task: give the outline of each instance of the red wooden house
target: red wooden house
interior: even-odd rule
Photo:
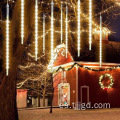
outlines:
[[[110,107],[120,107],[120,73],[119,64],[115,63],[103,63],[101,68],[99,67],[99,63],[95,62],[90,62],[74,61],[70,53],[68,51],[68,56],[66,59],[65,50],[65,45],[63,44],[56,47],[54,57],[54,73],[53,78],[54,91],[53,106],[57,106],[61,105],[65,106],[67,104],[71,106],[72,106],[73,103],[78,102],[82,103],[86,103],[90,102],[92,106],[93,105],[96,103],[109,103],[110,105]],[[50,65],[49,63],[49,67],[50,69]]]

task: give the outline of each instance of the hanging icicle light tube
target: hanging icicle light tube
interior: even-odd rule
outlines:
[[[92,44],[92,0],[89,0],[89,50],[91,50]]]
[[[99,58],[100,62],[99,60],[100,64],[100,67],[102,67],[102,16],[100,14],[100,41],[99,48],[100,46],[99,50],[100,54],[99,52]]]
[[[35,59],[37,62],[38,54],[38,0],[35,0]]]
[[[80,50],[81,44],[80,46],[81,40],[81,36],[80,38],[81,33],[80,28],[81,30],[80,26],[81,28],[80,21],[81,23],[80,12],[80,0],[78,0],[78,58],[80,55]]]
[[[21,0],[21,44],[25,43],[24,42],[24,0]]]
[[[66,4],[66,57],[67,59],[68,46],[68,6]]]
[[[6,74],[8,77],[9,71],[9,5],[7,1],[7,7],[6,5],[7,13],[6,11],[7,16],[6,25]]]
[[[61,45],[63,41],[63,19],[62,6],[62,2],[61,5]]]
[[[54,2],[52,0],[51,5],[51,58],[52,62],[51,63],[52,70],[53,72],[53,67],[54,55],[53,51],[54,47],[54,15],[53,17],[54,9]]]
[[[45,55],[45,15],[43,13],[43,52]]]

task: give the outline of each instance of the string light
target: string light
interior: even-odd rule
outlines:
[[[66,6],[66,57],[67,59],[68,46],[68,6]]]
[[[28,53],[28,56],[32,58],[35,58],[35,55],[33,55],[30,53]],[[38,57],[38,61],[39,60],[46,55],[44,53],[42,56]],[[47,55],[49,54],[47,53],[46,53]]]
[[[62,1],[62,4],[66,4],[70,6],[69,7],[72,9],[75,9],[75,5],[74,7],[71,3],[64,1]],[[104,13],[113,8],[114,7],[116,6],[110,6],[112,7],[108,8],[101,12],[95,15],[96,16],[100,14],[100,13]],[[94,22],[92,18],[92,25],[96,27],[95,28],[99,29],[100,27],[95,21]],[[81,11],[81,13],[80,13],[82,17],[83,17],[88,20],[89,20],[89,16],[85,14]],[[51,5],[50,4],[50,3],[40,2],[43,4]],[[70,20],[67,22],[76,22],[76,20]],[[104,28],[102,29],[106,31]],[[56,4],[57,6],[57,3],[53,3]],[[51,17],[49,16],[48,16],[49,18]],[[110,33],[110,31],[107,32]],[[53,19],[56,20],[58,19]],[[61,21],[60,19],[59,21]],[[60,30],[60,32],[61,32],[61,31]],[[77,34],[77,31],[76,32]]]
[[[80,46],[81,48],[80,41],[81,38],[80,37],[81,34],[80,29],[81,25],[80,24],[81,20],[80,15],[80,0],[78,0],[78,58],[80,55]]]
[[[45,15],[43,13],[43,53],[45,53]]]
[[[100,62],[99,60],[100,64],[100,68],[102,65],[102,16],[100,14],[100,47],[99,45],[100,49],[100,52],[99,55],[100,53],[99,58]]]
[[[116,3],[114,4],[118,4],[116,5],[120,6],[120,1],[118,0],[111,0]]]
[[[79,67],[84,68],[84,69],[93,71],[97,72],[102,71],[106,71],[110,70],[110,71],[115,69],[119,69],[120,67],[120,65],[119,65],[109,68],[104,69],[104,68],[95,69],[85,66],[84,66],[81,64],[77,63],[73,63],[72,65],[67,68],[65,66],[65,68],[61,66],[57,67],[55,67],[53,72],[55,73],[61,70],[64,71],[68,71],[75,67],[76,67],[76,65]],[[48,69],[49,71],[49,66]]]
[[[75,9],[75,5],[74,7],[71,3],[63,1],[62,0],[62,5],[65,4],[69,5],[69,7],[72,7],[70,8]],[[96,29],[100,29],[100,27],[95,21],[94,22],[92,18],[92,24],[95,28]],[[81,13],[80,13],[82,17],[83,17],[88,20],[89,20],[89,15],[84,14],[81,10]],[[106,10],[109,10],[113,8],[114,7],[116,6],[110,6],[112,7],[108,8],[101,12],[95,15],[96,16],[99,14],[104,12],[104,13],[108,11]],[[77,20],[68,20],[68,22],[77,22]],[[109,33],[110,33],[110,31],[105,29],[104,27],[103,30],[104,31],[105,31]],[[54,19],[54,21],[60,21],[61,23],[61,18],[60,20],[58,19]],[[46,3],[42,2],[41,3],[50,5],[50,3]],[[76,33],[79,31],[76,31],[72,33]],[[50,19],[52,18],[48,15],[48,16]],[[55,3],[56,5],[58,4],[56,3]],[[61,34],[61,31],[60,32]]]
[[[38,0],[36,0],[35,3],[35,59],[37,62],[38,54]]]
[[[6,74],[8,77],[9,71],[9,5],[7,0],[7,6],[6,7],[7,11],[6,15],[7,14],[6,27]]]
[[[51,5],[51,57],[52,63],[51,61],[52,71],[53,69],[53,65],[54,57],[53,59],[54,55],[53,51],[54,47],[54,15],[53,17],[54,9],[54,2],[52,0]]]
[[[89,0],[89,50],[91,50],[92,42],[92,0]]]
[[[110,9],[112,9],[116,6],[112,5],[114,6],[108,7],[108,8],[104,10],[99,13],[95,14],[95,16],[105,13],[110,11]]]
[[[101,75],[99,79],[99,83],[102,89],[108,89],[112,88],[114,82],[113,78],[110,74],[106,73],[102,75]],[[110,82],[108,86],[106,86],[102,83],[104,79],[104,78],[108,77],[110,80]]]
[[[62,3],[61,6],[61,43],[62,45],[63,37],[63,18],[62,7]]]
[[[24,0],[21,0],[21,44],[23,44],[24,40]]]
[[[97,23],[92,20],[92,24],[95,28],[93,29],[100,29],[100,27]],[[89,17],[83,13],[81,11],[81,16],[88,20],[89,20]],[[109,30],[105,28],[102,30],[105,31],[108,33],[110,33],[110,30]],[[68,20],[68,24],[70,22],[78,22],[75,20]],[[62,21],[58,19],[54,19],[54,21],[60,21],[60,22]],[[79,31],[75,31],[72,33],[77,33]],[[49,15],[48,17],[51,19],[51,17]],[[96,15],[97,15],[97,14],[96,13]],[[60,32],[61,34],[61,31]],[[89,31],[88,30],[88,32],[89,32]]]
[[[70,31],[69,29],[68,33],[77,34],[78,34],[78,30],[76,31]],[[109,33],[111,32],[107,29],[105,28],[101,30],[104,32]],[[90,32],[84,29],[82,29],[81,28],[80,33],[85,32]],[[55,33],[57,33],[61,34],[61,29],[60,31],[58,30],[54,30]],[[50,29],[48,30],[46,30],[45,34],[46,36],[49,32],[50,31],[52,30]],[[93,29],[94,33],[97,32],[99,32],[99,30],[95,29]],[[37,38],[43,38],[43,35],[42,35]]]
[[[45,37],[49,32],[50,30],[51,32],[51,29],[49,30],[46,32],[45,33]],[[37,37],[39,38],[43,38],[43,35],[39,36]]]

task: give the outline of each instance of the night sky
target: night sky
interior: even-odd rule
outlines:
[[[106,14],[101,15],[103,16],[103,24],[105,24],[107,28],[109,28],[110,31],[112,31],[110,35],[109,36],[109,41],[120,41],[120,5],[119,7],[117,6],[113,9],[112,13],[111,11]]]
[[[114,32],[110,34],[109,39],[111,41],[120,41],[120,15],[118,15],[110,14],[108,18],[106,19],[109,19],[109,23],[108,28],[112,31]],[[120,13],[120,7],[116,12],[116,13]]]
[[[109,28],[110,32],[111,30],[112,32],[109,36],[109,41],[120,41],[120,6],[117,5],[112,2],[107,2],[110,0],[95,0],[93,6],[94,4],[93,13],[94,11],[93,16],[95,16],[95,14],[100,13],[102,11],[103,11],[112,6],[115,6],[107,12],[102,14],[103,20],[103,26]],[[99,25],[99,15],[96,17],[94,17],[98,20],[97,21]]]

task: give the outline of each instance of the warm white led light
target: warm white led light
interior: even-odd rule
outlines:
[[[66,6],[66,57],[67,59],[68,46],[68,6]]]
[[[43,53],[45,53],[45,15],[43,13]]]
[[[53,66],[54,56],[53,50],[54,48],[54,15],[53,17],[54,9],[54,2],[52,0],[51,5],[51,62],[52,60],[51,65],[51,66],[53,70]]]
[[[35,0],[35,59],[37,62],[38,54],[38,0]]]
[[[80,22],[81,22],[80,13],[80,0],[78,0],[78,58],[80,55],[80,50],[81,44],[80,46],[81,40],[81,35],[80,37],[81,34],[81,30],[80,32],[81,27]]]
[[[99,50],[100,54],[99,52],[99,58],[100,62],[99,60],[100,64],[100,68],[102,65],[102,16],[100,14],[100,41],[99,48],[100,46]]]
[[[8,2],[6,7],[7,11],[7,15],[6,26],[6,74],[8,77],[9,71],[9,5]]]
[[[89,50],[91,50],[92,42],[92,0],[89,0]]]
[[[63,41],[63,18],[62,7],[62,3],[61,6],[61,45]]]
[[[21,44],[23,44],[24,40],[24,0],[21,0]]]

